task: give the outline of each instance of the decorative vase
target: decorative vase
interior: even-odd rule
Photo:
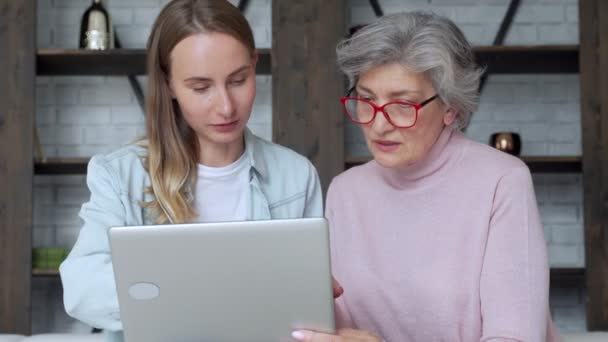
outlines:
[[[491,135],[490,140],[490,145],[499,150],[513,155],[519,155],[521,148],[521,140],[519,134],[512,132],[498,132]]]

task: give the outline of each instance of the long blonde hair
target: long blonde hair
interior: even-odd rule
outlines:
[[[177,101],[172,98],[168,82],[170,78],[170,53],[180,41],[194,34],[217,32],[228,34],[238,40],[248,48],[253,56],[255,52],[253,33],[247,21],[238,9],[226,0],[173,0],[164,7],[154,23],[147,45],[148,95],[146,99],[146,126],[147,140],[143,144],[148,152],[144,160],[144,166],[148,172],[151,180],[151,186],[146,190],[155,196],[150,202],[141,203],[143,207],[151,209],[151,214],[157,223],[186,223],[196,216],[193,206],[191,188],[195,184],[199,148],[196,134],[183,117]]]

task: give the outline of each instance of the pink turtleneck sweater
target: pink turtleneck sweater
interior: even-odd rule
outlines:
[[[477,341],[512,341],[541,342],[558,340],[550,317],[548,300],[549,272],[544,236],[529,170],[519,159],[468,139],[461,133],[446,127],[425,158],[404,169],[387,169],[374,162],[350,169],[334,179],[328,191],[326,215],[330,223],[333,274],[346,291],[336,302],[337,326],[363,329],[377,334],[388,342]]]

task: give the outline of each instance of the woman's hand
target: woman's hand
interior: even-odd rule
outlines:
[[[311,342],[381,342],[382,340],[376,336],[366,331],[350,329],[343,329],[338,331],[337,335],[327,334],[304,330],[300,330],[292,332],[292,337],[298,341]],[[340,297],[344,291],[342,287],[332,275],[333,294],[335,299],[336,298]]]
[[[333,293],[334,299],[339,297],[343,294],[344,290],[334,277],[332,276]]]
[[[382,340],[376,336],[366,331],[350,329],[341,329],[337,335],[327,334],[303,330],[294,331],[291,336],[298,341],[309,342],[381,342]]]

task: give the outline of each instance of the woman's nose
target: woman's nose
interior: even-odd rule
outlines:
[[[231,95],[227,89],[223,89],[219,92],[218,97],[218,102],[217,104],[219,113],[224,116],[230,116],[233,114],[234,110],[234,105],[233,100]]]
[[[375,131],[377,133],[383,133],[390,130],[394,129],[394,127],[388,120],[385,113],[383,111],[379,110],[378,110],[372,123],[371,124],[371,129]]]

